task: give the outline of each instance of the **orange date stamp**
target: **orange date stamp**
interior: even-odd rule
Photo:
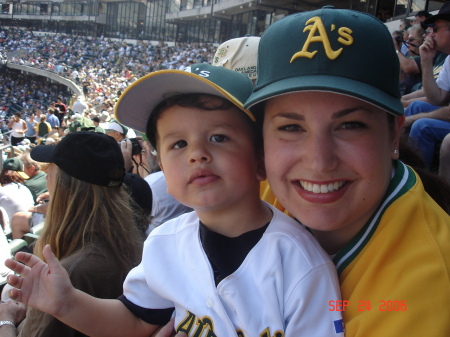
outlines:
[[[361,300],[354,304],[354,302],[350,303],[350,301],[346,300],[340,300],[336,301],[329,301],[328,303],[329,307],[329,311],[347,311],[345,310],[352,305],[357,305],[358,311],[370,311],[374,310],[390,312],[405,311],[407,310],[407,301],[391,300],[385,300],[387,301],[382,300],[377,303],[372,304],[371,301],[366,300],[366,301]]]

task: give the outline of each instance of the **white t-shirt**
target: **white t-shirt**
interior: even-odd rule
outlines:
[[[10,222],[12,216],[17,212],[24,212],[34,205],[33,197],[30,191],[27,187],[22,184],[14,183],[10,183],[0,187],[0,206],[4,208],[8,215]]]
[[[444,64],[441,71],[440,72],[436,81],[437,85],[443,90],[450,92],[450,58],[448,57],[444,60]]]

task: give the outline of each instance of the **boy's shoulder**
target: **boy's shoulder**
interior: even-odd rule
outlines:
[[[157,227],[150,233],[149,237],[178,234],[188,228],[199,225],[199,219],[196,213],[194,211],[186,213],[179,216],[169,220]]]
[[[273,206],[269,205],[274,215],[264,235],[266,236],[266,240],[275,241],[279,242],[279,246],[281,250],[292,250],[300,251],[304,258],[309,261],[311,265],[320,265],[324,263],[331,263],[330,257],[326,253],[312,234],[299,222],[283,213]]]

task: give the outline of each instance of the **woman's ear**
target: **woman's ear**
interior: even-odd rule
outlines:
[[[404,123],[405,123],[405,116],[403,115],[401,116],[396,116],[394,120],[394,123],[392,133],[391,155],[392,159],[398,159],[399,157],[399,148],[400,138]]]

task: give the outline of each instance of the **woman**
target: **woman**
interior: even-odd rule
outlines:
[[[3,164],[3,168],[0,174],[0,207],[4,208],[7,214],[8,220],[10,221],[13,215],[17,212],[22,212],[27,210],[35,204],[30,190],[23,184],[25,179],[29,178],[23,171],[23,163],[17,158],[8,158]]]
[[[25,137],[30,140],[30,142],[34,144],[36,142],[37,132],[37,126],[38,122],[35,119],[35,114],[33,113],[31,113],[29,117],[26,121],[27,126],[27,130],[25,133]]]
[[[291,16],[277,22],[266,31],[260,42],[258,83],[246,106],[255,111],[263,125],[267,176],[274,193],[286,209],[311,230],[324,249],[332,256],[338,271],[343,299],[347,305],[343,313],[347,336],[450,336],[449,316],[450,286],[449,282],[450,258],[450,218],[425,191],[418,175],[399,160],[399,141],[404,119],[399,90],[399,66],[389,33],[383,24],[370,16],[352,11],[325,8],[320,10]]]
[[[15,146],[19,143],[25,138],[25,134],[28,130],[26,122],[22,119],[21,118],[21,113],[19,112],[14,112],[13,117],[8,124],[8,128],[12,130],[11,135],[11,145]]]
[[[100,298],[116,298],[121,295],[123,282],[129,270],[139,262],[142,243],[138,229],[134,222],[133,212],[130,206],[130,197],[122,185],[124,174],[124,163],[120,148],[113,139],[103,134],[88,132],[77,132],[66,135],[56,146],[47,145],[34,148],[30,154],[33,159],[40,162],[49,162],[47,179],[50,201],[43,232],[38,239],[34,250],[35,254],[41,257],[43,247],[48,244],[69,273],[71,281],[76,288]],[[49,337],[54,336],[85,336],[50,316],[29,307],[25,320],[21,324],[19,336]],[[15,332],[11,330],[11,336],[15,336]],[[9,318],[0,316],[0,320]],[[14,326],[9,326],[10,331]]]

